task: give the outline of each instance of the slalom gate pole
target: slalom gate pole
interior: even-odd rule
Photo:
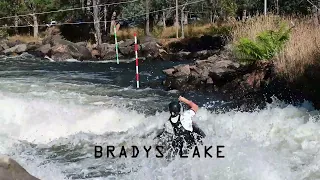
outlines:
[[[115,43],[116,53],[117,64],[119,64],[119,60],[118,51],[118,45],[117,41],[116,28],[116,24],[114,27]]]
[[[137,33],[134,33],[135,43],[135,47],[134,45],[135,49],[136,63],[136,74],[137,88],[139,88],[139,78],[138,63],[138,50],[137,37]]]

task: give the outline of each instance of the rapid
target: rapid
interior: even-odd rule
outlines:
[[[223,102],[218,95],[191,92],[185,94],[185,97],[194,101],[201,107],[194,120],[207,136],[204,140],[204,145],[213,147],[210,151],[212,158],[204,157],[203,147],[199,146],[200,157],[177,158],[170,161],[155,156],[156,152],[152,148],[148,158],[140,147],[155,145],[153,138],[168,118],[167,106],[169,102],[178,98],[180,93],[174,90],[166,91],[159,85],[163,78],[162,70],[177,64],[173,62],[140,62],[140,88],[136,90],[135,63],[131,60],[122,60],[119,65],[115,62],[51,62],[24,54],[17,57],[0,57],[0,154],[7,154],[17,161],[31,174],[43,180],[92,179],[96,180],[109,179],[139,180],[143,179],[172,180],[170,179],[199,180],[312,180],[320,179],[320,138],[319,111],[314,109],[311,103],[306,101],[297,107],[280,101],[275,96],[264,108],[246,112],[227,106],[236,102]],[[128,149],[128,158],[108,157],[104,154],[101,158],[94,158],[94,146],[106,147],[111,144],[116,147],[115,154],[119,154],[121,145],[129,148],[134,145],[139,147],[140,155],[133,159]],[[218,145],[225,146],[221,150],[224,158],[216,158],[216,149]]]

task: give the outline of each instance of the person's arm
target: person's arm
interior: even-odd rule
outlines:
[[[191,109],[196,113],[197,112],[199,108],[198,105],[187,99],[181,96],[179,97],[179,101],[183,102],[189,106],[190,106]]]

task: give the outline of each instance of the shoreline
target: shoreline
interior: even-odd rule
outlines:
[[[256,60],[249,63],[241,62],[234,52],[232,48],[235,43],[234,37],[243,36],[251,32],[258,33],[262,30],[251,29],[244,24],[244,28],[233,29],[228,36],[225,32],[214,35],[201,35],[198,37],[189,37],[182,39],[158,39],[150,36],[146,36],[138,39],[138,58],[150,61],[172,61],[181,62],[190,60],[194,63],[179,65],[163,70],[165,78],[161,85],[165,90],[194,91],[198,91],[213,92],[221,94],[228,100],[244,100],[250,103],[257,101],[255,100],[269,102],[272,96],[276,96],[281,100],[291,103],[300,102],[304,100],[308,100],[312,102],[316,108],[320,108],[320,98],[317,96],[320,91],[320,87],[315,86],[320,76],[315,76],[320,69],[320,65],[314,63],[303,59],[294,59],[295,61],[289,62],[294,56],[290,55],[281,61],[277,60],[280,56],[265,60]],[[6,39],[0,41],[0,54],[5,55],[18,55],[25,52],[40,58],[48,57],[52,61],[65,61],[69,59],[74,59],[85,62],[103,62],[107,63],[116,61],[116,53],[114,44],[104,43],[99,46],[84,42],[78,42],[76,43],[66,40],[61,36],[58,27],[54,26],[47,29],[45,37],[39,43],[24,43],[21,41],[10,42]],[[127,39],[119,42],[119,59],[133,59],[124,61],[129,62],[135,61],[134,39]],[[300,33],[299,31],[304,29],[306,25],[293,29],[293,33]],[[288,48],[284,49],[284,53],[291,53],[285,51],[291,50],[294,46],[289,43]],[[268,19],[266,24],[272,24],[276,19],[272,18]],[[296,64],[305,63],[295,72]],[[297,37],[292,34],[291,41],[298,41]],[[221,26],[220,29],[224,29],[228,26]],[[293,49],[294,53],[304,53],[302,52],[297,52]],[[167,42],[166,44],[161,43],[160,41]],[[230,40],[230,35],[234,38]],[[307,59],[309,54],[305,54]],[[283,76],[286,73],[290,74]]]

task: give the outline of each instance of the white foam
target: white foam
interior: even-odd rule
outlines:
[[[107,164],[115,169],[124,163],[126,168],[118,170],[127,171],[131,169],[137,170],[127,175],[122,175],[121,179],[152,179],[156,176],[160,179],[209,179],[284,180],[319,179],[320,161],[319,151],[320,147],[320,127],[317,121],[319,112],[312,110],[312,106],[306,103],[301,107],[296,107],[275,102],[263,110],[252,112],[244,112],[232,111],[225,113],[212,113],[204,109],[200,109],[196,116],[195,120],[208,136],[205,140],[205,145],[224,145],[223,154],[225,159],[217,159],[213,150],[214,159],[177,159],[169,163],[161,159],[140,157],[136,159],[120,159],[114,164]],[[13,97],[0,94],[0,132],[6,136],[0,135],[2,139],[0,151],[5,152],[9,151],[19,153],[24,150],[15,148],[19,140],[26,140],[30,142],[45,143],[54,140],[50,145],[59,144],[65,144],[69,145],[88,142],[95,144],[116,144],[123,143],[128,145],[150,145],[153,140],[141,138],[141,136],[154,131],[162,125],[167,118],[168,114],[164,112],[148,117],[142,114],[122,108],[108,108],[85,105],[64,104],[57,101],[40,100],[22,97]],[[57,163],[51,162],[45,166],[38,166],[49,154],[44,153],[44,157],[39,157],[33,153],[22,156],[16,155],[29,171],[45,179],[53,179],[55,173],[73,170],[77,174],[81,169],[84,174],[89,174],[91,165],[97,165],[101,171],[105,170],[108,160],[102,159],[94,160],[90,147],[86,146],[78,151],[87,154],[88,158],[79,162]],[[109,131],[123,131],[125,134],[115,134],[108,136],[97,136]],[[96,135],[92,138],[80,132],[90,132]],[[32,148],[25,148],[26,151],[32,151]],[[51,168],[56,169],[50,174]]]
[[[57,138],[64,137],[80,132],[88,132],[96,134],[102,134],[106,132],[119,131],[125,131],[139,124],[143,119],[144,115],[133,112],[131,113],[122,113],[121,109],[101,107],[80,106],[71,104],[68,105],[56,102],[32,99],[23,99],[8,97],[0,94],[0,107],[1,111],[0,122],[0,132],[14,138],[35,143],[47,143]],[[131,119],[135,116],[134,120]]]

